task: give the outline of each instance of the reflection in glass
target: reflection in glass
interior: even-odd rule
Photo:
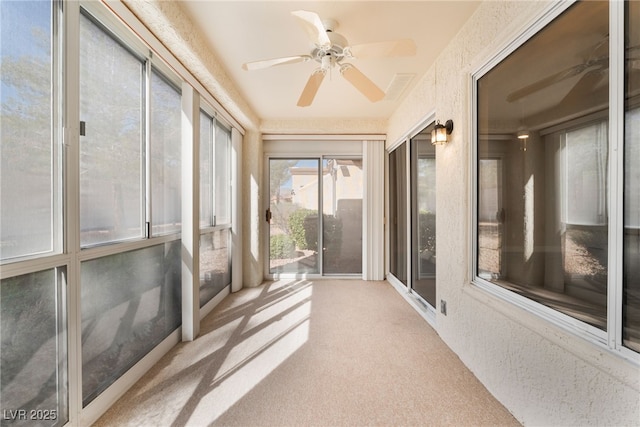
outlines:
[[[54,47],[52,31],[52,3],[48,1],[1,1],[0,6],[0,49],[2,69],[0,95],[1,110],[0,121],[0,203],[2,210],[0,217],[0,259],[5,259],[52,251],[54,247],[56,194],[52,191],[59,183],[54,166],[58,164],[56,153],[58,141],[55,133],[57,119],[54,115],[54,88],[59,86],[53,76]]]
[[[323,159],[322,187],[323,191],[323,274],[362,274],[362,226],[363,172],[361,159],[334,159]]]
[[[1,379],[0,407],[4,410],[2,424],[21,425],[40,425],[45,426],[64,425],[68,419],[67,340],[67,315],[65,307],[66,293],[66,268],[59,268],[5,279],[0,282],[0,327],[1,349],[0,355]],[[11,421],[9,410],[16,411],[20,409],[25,410],[28,415],[31,410],[57,411],[56,419],[34,421],[27,419]]]
[[[640,2],[625,2],[627,20],[626,24],[625,67],[625,131],[624,142],[625,146],[624,231],[624,282],[623,305],[623,339],[625,345],[640,352]]]
[[[150,113],[151,115],[150,134],[152,208],[152,231],[155,235],[179,232],[181,228],[181,93],[154,70],[151,75]]]
[[[85,406],[143,357],[181,324],[181,245],[180,240],[155,246],[83,262],[81,266],[82,348],[82,384],[83,402]]]
[[[143,78],[144,64],[83,13],[80,17],[80,120],[86,123],[84,136],[80,136],[80,212],[81,244],[84,246],[143,236],[143,204],[144,198],[142,157],[143,135]]]
[[[412,289],[433,307],[436,307],[436,153],[435,146],[431,144],[431,131],[434,126],[430,126],[411,139],[412,195],[412,255],[413,259],[412,268],[413,272],[412,283]]]
[[[224,229],[200,235],[200,306],[203,306],[214,297],[231,282],[230,255],[229,239],[230,233],[230,229]]]
[[[390,272],[399,280],[406,285],[407,283],[407,209],[407,188],[406,143],[404,143],[389,154],[389,216],[390,250]]]
[[[270,159],[269,164],[270,196],[270,273],[319,273],[318,253],[319,227],[318,211],[319,195],[319,159]]]
[[[608,216],[608,56],[608,2],[578,2],[478,80],[477,259],[476,274],[482,278],[604,330],[607,316]],[[526,133],[526,139],[517,137]]]
[[[503,241],[504,211],[501,198],[503,193],[502,182],[502,160],[498,158],[483,158],[479,160],[478,179],[481,193],[478,197],[478,222],[477,226],[478,242],[478,275],[483,278],[496,279],[501,276]]]

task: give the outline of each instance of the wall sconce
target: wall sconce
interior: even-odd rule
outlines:
[[[448,141],[448,135],[452,134],[453,126],[453,120],[447,120],[443,126],[438,120],[432,132],[431,141],[433,145],[445,145]]]

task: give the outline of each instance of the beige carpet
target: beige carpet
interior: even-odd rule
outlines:
[[[97,426],[269,425],[274,426],[436,426],[519,425],[504,407],[497,402],[428,325],[388,283],[350,280],[283,280],[252,289],[245,289],[225,299],[205,320],[198,340],[175,347],[97,422]]]

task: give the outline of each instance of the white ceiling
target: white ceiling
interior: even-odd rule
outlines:
[[[185,0],[179,3],[207,39],[211,48],[246,100],[261,119],[273,119],[288,120],[338,117],[344,119],[386,119],[392,114],[403,97],[425,73],[439,54],[479,5],[478,1],[200,1]],[[313,46],[303,29],[290,13],[296,10],[314,11],[323,19],[333,19],[339,23],[334,31],[346,37],[350,45],[373,42],[411,38],[417,44],[417,54],[413,57],[373,59],[354,59],[349,61],[385,91],[396,74],[415,74],[408,89],[395,100],[383,100],[373,104],[345,80],[336,69],[326,76],[312,105],[308,107],[295,106],[310,74],[319,66],[313,61],[279,66],[261,70],[246,71],[241,68],[243,63],[280,57],[309,54]]]

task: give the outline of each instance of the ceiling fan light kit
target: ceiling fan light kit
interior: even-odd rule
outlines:
[[[517,133],[517,138],[520,139],[525,139],[529,138],[529,131],[524,128],[520,128]]]
[[[256,61],[243,64],[241,68],[251,71],[279,65],[285,65],[313,60],[319,63],[320,67],[313,71],[306,84],[298,101],[297,106],[306,107],[311,105],[328,70],[338,66],[341,75],[371,102],[376,102],[385,98],[385,93],[379,87],[352,64],[342,61],[346,59],[392,57],[415,55],[416,51],[415,43],[409,39],[361,44],[362,45],[349,46],[347,39],[339,33],[333,32],[337,26],[337,21],[329,19],[322,20],[315,12],[300,10],[292,13],[315,46],[308,55],[300,55]]]

